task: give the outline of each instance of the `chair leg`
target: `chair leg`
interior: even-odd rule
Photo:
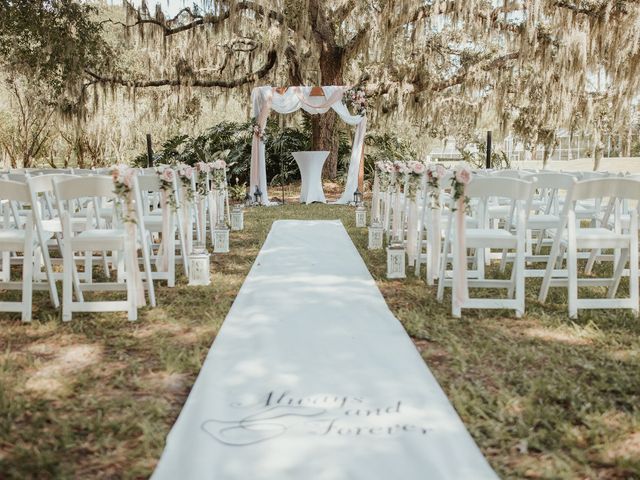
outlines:
[[[567,250],[568,286],[568,301],[569,317],[572,319],[576,319],[578,315],[577,303],[578,297],[577,255],[577,248],[575,236],[575,223],[570,220]]]
[[[22,290],[22,313],[21,318],[23,322],[31,322],[32,316],[32,298],[33,276],[34,257],[32,231],[27,234],[25,249],[24,248],[23,267]],[[27,229],[30,229],[30,222],[28,222]]]
[[[167,283],[168,287],[175,287],[175,275],[176,253],[175,255],[176,247],[175,232],[173,226],[171,230],[173,232],[167,240],[169,242],[169,246],[168,250],[169,254],[168,263],[168,278]]]
[[[442,303],[444,295],[445,280],[446,274],[446,267],[448,259],[448,253],[450,244],[449,235],[446,236],[444,242],[442,254],[440,259],[439,272],[439,277],[437,295],[437,301]],[[449,234],[451,229],[449,227]]]
[[[65,240],[63,251],[63,294],[62,317],[62,321],[71,321],[72,317],[72,309],[71,311],[73,288],[73,279],[75,269],[73,253],[68,246],[69,242]],[[79,282],[78,283],[78,292],[81,292]]]
[[[121,257],[123,258],[126,265],[126,282],[128,313],[128,321],[137,321],[137,306],[136,302],[137,286],[133,276],[134,269],[137,267],[137,256],[136,252],[129,252],[126,246],[119,252]]]
[[[590,252],[585,268],[585,274],[591,274],[594,265],[597,258],[601,253],[601,249],[592,249]]]
[[[615,298],[621,279],[625,267],[629,256],[629,249],[622,249],[620,257],[615,265],[614,273],[610,284],[607,291],[607,298],[611,299]]]
[[[525,264],[526,246],[525,233],[521,230],[518,234],[518,239],[516,257],[513,267],[515,271],[515,298],[517,302],[518,308],[516,308],[516,317],[521,318],[525,311]],[[522,223],[524,223],[524,219],[522,219]]]
[[[547,265],[542,283],[539,294],[538,299],[541,303],[545,302],[547,297],[550,285],[551,277],[553,276],[554,266],[556,266],[557,261],[558,253],[561,248],[560,243],[559,233],[556,233],[557,236],[553,244],[547,261]]]
[[[2,251],[2,272],[1,280],[5,282],[9,282],[10,280],[10,252],[6,251]]]
[[[144,238],[146,235],[144,231],[140,231],[141,239],[141,247],[143,256],[143,260],[145,276],[147,287],[149,294],[149,302],[151,307],[155,307],[156,305],[155,289],[154,287],[152,271],[150,257],[150,252],[148,248],[148,245]]]
[[[50,296],[52,304],[56,310],[60,306],[58,294],[52,267],[50,256],[46,244],[41,247],[43,257],[47,281],[49,285]]]
[[[85,282],[89,284],[93,283],[93,277],[92,273],[93,263],[93,251],[85,251],[84,254],[85,255],[84,262],[84,270]]]
[[[635,316],[638,317],[640,313],[639,269],[638,220],[637,210],[631,213],[630,226],[630,233],[631,237],[630,246],[630,260],[629,275],[630,296],[633,307],[632,309]]]

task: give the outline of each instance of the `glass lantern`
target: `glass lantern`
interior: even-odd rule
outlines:
[[[406,278],[405,267],[405,246],[400,242],[393,242],[387,249],[387,279],[397,279]]]
[[[366,227],[366,209],[365,207],[362,203],[356,207],[355,216],[356,214],[356,227],[358,228],[362,228]]]
[[[262,205],[262,195],[263,195],[259,188],[259,186],[256,186],[255,192],[254,195],[254,203],[257,205]]]
[[[355,192],[354,193],[353,202],[356,207],[362,205],[362,203],[363,197],[362,192],[359,191],[359,187],[357,187]]]
[[[382,224],[375,220],[368,230],[368,249],[372,250],[381,249],[383,246],[383,242],[384,236]]]
[[[244,213],[243,209],[241,205],[235,205],[232,210],[230,214],[231,228],[232,231],[239,231],[243,230],[244,226]]]
[[[210,256],[203,243],[195,243],[191,252],[188,257],[189,264],[188,273],[188,285],[193,286],[206,286],[211,283],[210,276]]]
[[[214,241],[214,253],[229,253],[229,230],[225,222],[218,222],[214,229],[213,235]]]

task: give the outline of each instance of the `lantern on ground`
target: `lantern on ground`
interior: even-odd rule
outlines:
[[[387,278],[390,279],[406,278],[405,269],[405,246],[400,242],[393,242],[387,249]]]
[[[261,205],[262,203],[262,195],[263,195],[258,186],[257,185],[255,190],[254,197],[254,203],[258,205]]]
[[[356,207],[356,213],[355,211],[356,219],[356,227],[358,228],[362,228],[366,227],[366,209],[364,205],[365,204],[361,204]]]
[[[368,230],[368,249],[372,250],[381,249],[383,246],[383,240],[384,236],[382,224],[376,220],[371,225]]]
[[[188,283],[189,286],[205,286],[210,284],[210,256],[206,249],[202,243],[195,243],[189,256]]]
[[[363,205],[362,204],[363,197],[361,192],[360,192],[358,187],[357,187],[355,192],[354,193],[354,197],[353,202],[356,207],[359,206]]]
[[[235,205],[232,210],[230,215],[231,225],[231,231],[239,231],[243,230],[244,226],[244,213],[243,209],[241,205]]]
[[[226,224],[222,220],[216,224],[213,234],[214,240],[214,253],[229,253],[229,230]]]

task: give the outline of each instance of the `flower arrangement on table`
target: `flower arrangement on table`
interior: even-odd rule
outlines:
[[[224,190],[227,184],[226,177],[226,162],[220,159],[209,163],[212,180],[212,188],[218,190]]]
[[[133,183],[137,170],[126,165],[116,165],[110,170],[114,185],[114,192],[116,196],[126,207],[126,211],[122,216],[124,223],[136,223],[136,220],[133,205]]]
[[[175,166],[175,172],[185,194],[185,200],[191,203],[194,199],[194,193],[192,187],[192,180],[194,173],[194,169],[189,165],[182,163],[180,163]]]
[[[469,198],[465,195],[466,186],[470,183],[472,176],[471,170],[465,165],[461,165],[456,168],[451,181],[453,203],[452,211],[456,211],[461,200],[465,212],[469,207]]]
[[[431,208],[436,209],[440,209],[440,180],[446,175],[446,168],[441,164],[431,164],[427,169],[427,176],[428,194],[431,201]]]
[[[367,112],[368,101],[367,99],[365,90],[361,87],[355,86],[345,92],[344,97],[344,102],[347,107],[356,115],[364,116]]]
[[[160,182],[160,187],[162,191],[166,196],[168,204],[174,212],[177,208],[177,202],[174,187],[174,180],[176,177],[176,172],[170,165],[158,165],[155,170]]]

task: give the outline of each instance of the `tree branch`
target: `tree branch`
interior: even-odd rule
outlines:
[[[465,80],[469,72],[469,69],[465,69],[464,71],[448,79],[429,86],[429,89],[433,91],[441,91],[456,85],[462,84]],[[480,67],[483,71],[490,71],[496,69],[503,68],[510,61],[519,58],[519,52],[512,52],[495,58],[487,64]],[[424,89],[418,89],[417,92],[424,90]]]
[[[264,65],[258,70],[235,79],[230,80],[216,79],[202,79],[190,77],[170,79],[142,80],[131,80],[115,76],[111,77],[101,75],[90,70],[85,70],[85,73],[97,83],[112,84],[138,88],[169,86],[217,87],[224,88],[234,88],[249,83],[266,76],[274,67],[277,61],[277,54],[275,50],[270,50],[267,55],[267,59]]]
[[[284,23],[285,19],[282,13],[266,8],[255,2],[246,0],[239,2],[232,7],[217,15],[209,15],[201,16],[193,14],[190,9],[185,8],[172,19],[165,21],[159,20],[148,15],[144,16],[138,13],[138,18],[136,22],[132,24],[124,24],[120,22],[111,21],[111,23],[123,25],[126,28],[132,28],[136,26],[148,24],[157,26],[162,30],[165,37],[177,34],[204,25],[214,25],[222,22],[228,19],[234,13],[238,13],[242,11],[252,11],[257,15],[271,19],[280,23]],[[184,12],[188,12],[193,21],[176,26],[172,26]]]

